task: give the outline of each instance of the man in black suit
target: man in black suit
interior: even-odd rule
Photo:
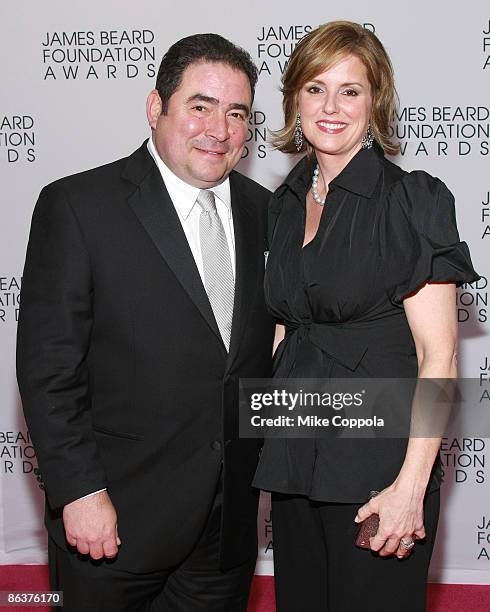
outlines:
[[[180,40],[165,55],[146,107],[153,138],[127,158],[57,181],[43,189],[34,212],[24,274],[18,337],[18,377],[26,418],[35,446],[45,487],[51,588],[64,590],[65,611],[243,611],[246,604],[257,551],[256,525],[257,495],[251,488],[260,442],[238,438],[238,378],[269,376],[273,327],[265,308],[262,287],[264,266],[267,190],[233,170],[243,152],[257,72],[248,54],[220,36],[204,33]]]

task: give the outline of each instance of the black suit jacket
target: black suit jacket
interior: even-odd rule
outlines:
[[[257,495],[251,487],[260,441],[238,439],[238,378],[269,376],[273,325],[263,301],[263,277],[268,190],[234,171],[230,176],[236,248],[236,293],[230,351],[226,351],[178,216],[145,144],[128,158],[57,181],[43,189],[34,212],[24,274],[19,322],[17,363],[19,384],[25,413],[46,488],[48,530],[59,545],[66,545],[60,511],[66,503],[106,486],[118,514],[118,527],[122,543],[116,564],[131,571],[150,571],[179,563],[194,546],[210,509],[223,461],[224,492],[221,543],[221,566],[227,568],[255,555]]]

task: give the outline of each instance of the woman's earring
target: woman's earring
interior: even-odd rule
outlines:
[[[368,149],[372,148],[374,137],[372,133],[371,126],[372,125],[368,124],[366,135],[362,138],[361,143],[362,150],[363,149]]]
[[[301,118],[300,113],[298,113],[296,118],[296,122],[294,132],[294,143],[297,150],[299,152],[302,150],[303,146],[303,133],[301,125]]]

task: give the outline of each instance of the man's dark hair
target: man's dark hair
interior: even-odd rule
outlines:
[[[163,57],[159,69],[156,82],[156,88],[162,101],[162,113],[167,114],[169,99],[181,84],[185,69],[192,64],[200,62],[207,62],[224,63],[232,68],[243,72],[248,77],[253,101],[255,88],[258,77],[258,71],[248,52],[219,35],[211,33],[191,35],[180,40],[170,47]]]

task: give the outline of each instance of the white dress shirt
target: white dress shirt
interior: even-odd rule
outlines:
[[[202,209],[196,201],[200,189],[188,184],[174,174],[162,160],[158,154],[151,137],[148,141],[148,149],[158,168],[177,213],[199,272],[204,284],[204,277],[199,228],[199,222]],[[222,183],[210,189],[214,194],[218,214],[222,223],[228,244],[233,274],[235,276],[236,263],[233,221],[231,204],[230,181],[228,177]]]

